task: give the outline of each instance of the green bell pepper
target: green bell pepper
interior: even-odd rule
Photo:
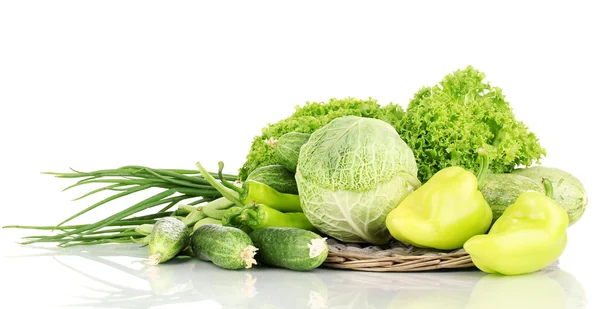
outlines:
[[[552,187],[548,180],[544,180],[546,195],[536,192],[529,191],[523,193],[516,199],[514,204],[510,205],[493,225],[488,234],[474,236],[465,243],[464,248],[470,255],[475,266],[484,272],[508,275],[516,275],[534,272],[546,267],[558,259],[566,247],[567,239],[566,230],[570,221],[566,211],[552,199]]]
[[[466,241],[476,235],[485,233],[489,229],[492,219],[492,211],[482,194],[478,189],[478,177],[473,173],[458,166],[454,166],[440,170],[424,184],[406,197],[401,203],[386,216],[386,226],[394,238],[418,247],[446,250],[461,248]],[[488,159],[482,152],[480,158],[481,166],[478,174],[480,183],[487,171]]]

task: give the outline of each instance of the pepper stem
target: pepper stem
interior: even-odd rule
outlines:
[[[482,187],[486,177],[488,171],[489,163],[489,159],[487,154],[484,148],[479,148],[478,151],[478,156],[479,162],[480,164],[479,169],[476,175],[478,180],[478,185],[480,188]]]
[[[550,198],[553,199],[553,188],[552,184],[550,180],[546,178],[542,178],[542,182],[544,186],[545,191],[545,195]]]

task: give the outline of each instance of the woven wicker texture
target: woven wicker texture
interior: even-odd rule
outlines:
[[[427,271],[441,269],[455,269],[470,268],[474,266],[470,257],[463,249],[459,249],[450,251],[444,251],[418,248],[401,242],[394,241],[381,246],[341,243],[333,239],[328,239],[329,253],[327,258],[322,266],[330,268],[355,270],[377,272],[404,272]]]

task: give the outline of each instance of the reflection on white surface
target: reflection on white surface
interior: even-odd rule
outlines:
[[[182,308],[192,306],[202,308],[253,308],[260,309],[283,308],[461,308],[570,308],[586,308],[586,297],[584,289],[573,276],[556,266],[530,275],[507,277],[486,274],[476,270],[462,271],[442,271],[422,273],[378,273],[324,269],[318,269],[308,272],[298,272],[279,269],[258,267],[247,270],[229,271],[218,268],[210,263],[191,258],[181,258],[155,266],[149,266],[142,263],[147,251],[136,246],[118,245],[69,250],[61,249],[33,253],[18,257],[34,259],[49,256],[55,259],[56,267],[65,267],[86,279],[88,283],[83,290],[72,296],[76,299],[75,303],[63,306],[78,308]]]

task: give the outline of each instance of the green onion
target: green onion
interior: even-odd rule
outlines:
[[[46,172],[42,173],[60,178],[80,180],[62,190],[65,191],[76,187],[99,184],[104,186],[92,190],[74,199],[79,200],[90,197],[97,193],[111,191],[115,193],[92,204],[84,209],[77,212],[53,226],[10,225],[2,228],[12,228],[57,231],[57,235],[41,236],[27,236],[22,244],[28,244],[40,242],[57,242],[62,248],[77,245],[91,245],[116,242],[120,243],[135,242],[140,242],[146,235],[136,232],[135,228],[143,224],[155,224],[156,220],[165,217],[184,217],[193,206],[210,202],[222,197],[221,193],[212,186],[215,177],[229,181],[236,180],[238,176],[219,173],[204,173],[213,179],[208,180],[197,170],[175,169],[158,169],[141,166],[124,166],[116,169],[97,170],[88,172],[77,171],[73,169],[68,173]],[[161,188],[161,191],[98,221],[87,224],[67,225],[65,224],[99,207],[135,193],[144,192]],[[159,207],[153,213],[135,216],[140,212]],[[181,203],[190,206],[186,207],[177,207]],[[120,227],[110,229],[107,227]]]

